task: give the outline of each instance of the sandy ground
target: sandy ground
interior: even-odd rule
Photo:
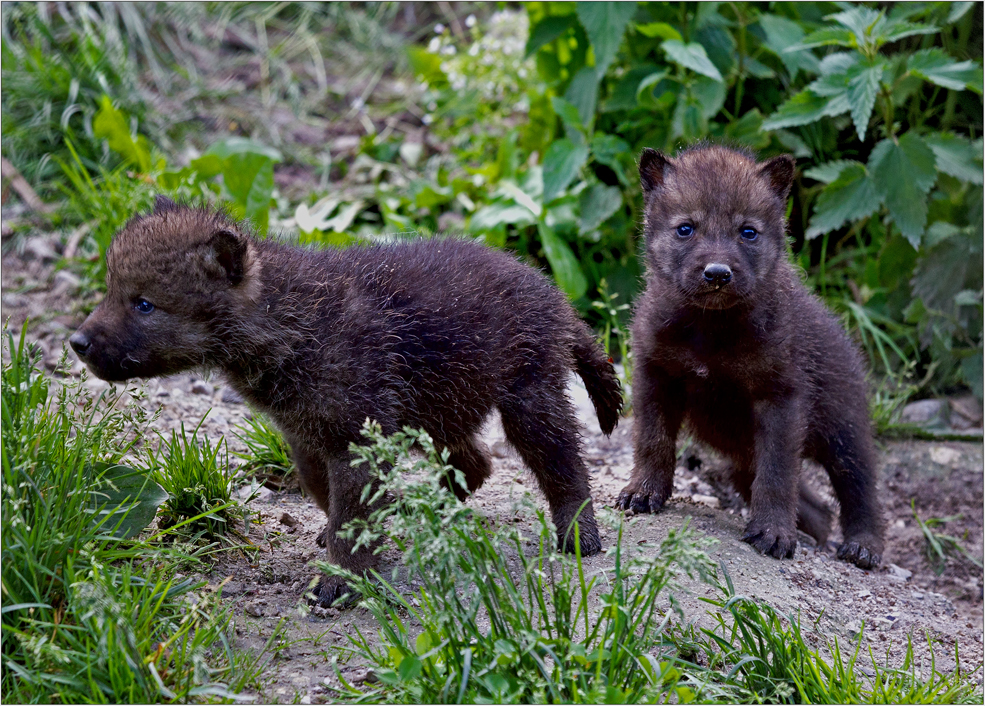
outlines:
[[[909,507],[912,499],[921,518],[961,515],[941,530],[958,537],[972,555],[982,557],[983,446],[980,442],[879,441],[879,469],[888,523],[887,546],[880,569],[867,572],[835,559],[836,533],[827,547],[817,548],[805,534],[793,560],[781,561],[761,556],[739,539],[745,523],[742,503],[722,480],[723,462],[701,446],[685,449],[677,472],[674,497],[660,514],[626,518],[624,540],[629,547],[644,541],[658,543],[690,517],[694,528],[717,540],[709,554],[725,563],[738,592],[766,600],[784,615],[799,613],[804,626],[815,623],[822,634],[850,640],[865,621],[864,639],[876,655],[888,654],[891,663],[898,664],[910,634],[918,654],[927,657],[926,633],[937,643],[937,665],[953,669],[955,643],[959,645],[962,670],[970,671],[983,664],[982,570],[957,562],[937,577],[922,554],[924,539]],[[325,686],[333,681],[331,659],[345,660],[342,648],[357,627],[365,636],[377,633],[374,621],[364,608],[306,610],[301,596],[315,572],[308,562],[325,557],[313,540],[324,524],[324,515],[295,488],[276,491],[265,490],[250,505],[257,518],[248,537],[260,550],[251,557],[240,552],[223,554],[205,579],[231,603],[239,646],[260,649],[280,625],[275,658],[264,672],[263,701],[311,703],[329,699]],[[43,345],[46,366],[53,367],[67,338],[84,316],[71,278],[56,274],[40,243],[3,256],[3,317],[16,333],[30,316],[29,337]],[[145,382],[146,406],[161,409],[157,429],[192,428],[207,414],[202,430],[214,439],[224,435],[231,449],[244,449],[232,432],[251,411],[219,379],[205,380],[191,374]],[[632,418],[623,419],[611,438],[602,437],[583,388],[573,377],[570,389],[584,427],[584,456],[590,469],[595,508],[612,507],[632,468]],[[470,502],[492,517],[506,519],[516,498],[528,492],[543,506],[532,477],[510,451],[495,417],[487,425],[485,440],[493,452],[495,473]],[[712,594],[708,586],[688,583],[677,595],[689,620],[712,626],[699,597]],[[586,571],[598,572],[612,564],[604,554],[585,560]],[[804,466],[824,493],[826,482],[815,468]],[[603,530],[603,545],[611,547],[615,532]],[[397,560],[395,551],[385,553],[384,569]],[[535,529],[528,519],[518,525],[532,535]],[[343,672],[354,673],[359,665],[343,663]],[[106,384],[91,379],[94,390]]]

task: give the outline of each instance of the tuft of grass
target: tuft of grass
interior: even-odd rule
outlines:
[[[137,404],[125,405],[123,393],[113,388],[93,398],[82,378],[55,386],[39,367],[40,352],[27,344],[23,328],[17,344],[8,333],[4,342],[10,358],[2,365],[2,559],[2,661],[0,699],[13,702],[153,703],[204,698],[232,698],[256,678],[252,656],[233,652],[227,642],[228,611],[218,608],[199,582],[175,577],[174,565],[184,557],[146,541],[130,540],[120,529],[137,510],[131,500],[118,497],[120,476],[108,477],[132,450],[150,420]]]
[[[247,447],[247,451],[243,452],[233,451],[234,455],[245,461],[238,469],[248,477],[257,478],[263,485],[283,487],[285,481],[295,470],[290,448],[283,436],[261,413],[253,412],[252,416],[246,419],[244,424],[237,426],[234,433]]]
[[[958,671],[947,675],[936,668],[933,645],[929,640],[931,667],[918,672],[912,642],[908,636],[903,664],[898,668],[889,667],[889,654],[882,664],[869,652],[870,669],[864,670],[859,661],[863,638],[861,630],[851,652],[843,652],[837,638],[819,640],[830,656],[826,659],[821,649],[810,646],[798,617],[783,618],[768,604],[738,594],[723,562],[720,567],[725,580],[719,587],[723,597],[715,599],[701,598],[718,610],[710,613],[717,624],[713,629],[694,630],[693,625],[671,632],[671,639],[685,656],[708,666],[689,668],[688,672],[695,680],[696,699],[742,703],[981,703],[981,694],[976,685]],[[866,670],[872,677],[859,676]],[[955,664],[959,663],[956,645]]]
[[[500,526],[459,501],[441,483],[448,474],[461,474],[447,465],[447,453],[439,455],[427,434],[408,429],[385,439],[376,425],[364,429],[371,445],[353,448],[357,463],[367,463],[379,483],[363,495],[371,505],[388,493],[395,499],[349,529],[358,544],[378,545],[387,538],[402,552],[401,566],[416,589],[407,597],[376,572],[371,578],[352,575],[335,566],[318,564],[323,571],[347,577],[380,626],[379,645],[359,634],[351,638],[354,655],[371,664],[380,686],[362,691],[342,680],[341,697],[360,700],[447,703],[634,702],[685,695],[676,691],[681,674],[672,658],[660,655],[661,636],[668,621],[663,593],[679,572],[706,577],[714,568],[701,548],[705,544],[685,525],[660,544],[625,552],[620,539],[612,550],[613,568],[588,576],[580,558],[557,553],[553,527],[541,511],[537,512],[538,533],[528,538],[511,523]],[[427,458],[411,461],[413,447],[421,448]],[[405,479],[406,466],[415,479]]]
[[[245,506],[232,496],[234,483],[229,466],[228,449],[225,440],[214,443],[203,434],[200,439],[199,433],[204,417],[189,436],[182,422],[180,433],[173,429],[169,438],[162,437],[159,449],[147,451],[151,476],[169,495],[162,505],[158,518],[159,527],[164,530],[181,526],[185,532],[200,533],[208,540],[215,540],[229,534],[237,535],[241,540],[247,541],[236,528],[236,523],[246,523],[249,514]]]
[[[954,515],[941,518],[933,517],[924,520],[920,518],[915,509],[915,500],[911,500],[911,509],[914,517],[925,539],[924,554],[927,560],[937,575],[942,575],[950,560],[966,560],[981,570],[982,566],[981,561],[970,553],[962,544],[962,540],[951,535],[935,531],[935,528],[956,520],[961,519],[962,515]]]

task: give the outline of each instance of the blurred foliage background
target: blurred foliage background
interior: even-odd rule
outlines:
[[[193,202],[219,201],[266,232],[318,247],[343,247],[437,231],[466,232],[549,271],[617,358],[629,356],[626,326],[643,274],[636,245],[641,202],[634,159],[645,145],[670,152],[703,139],[752,148],[763,158],[786,151],[797,158],[798,170],[789,206],[791,256],[869,356],[883,415],[889,415],[911,395],[941,394],[966,386],[982,398],[982,5],[974,3],[447,3],[14,3],[2,8],[2,155],[55,210],[17,219],[29,207],[5,185],[4,216],[15,229],[7,248],[42,219],[68,240],[62,265],[77,271],[94,293],[103,286],[103,255],[114,230],[161,192]]]

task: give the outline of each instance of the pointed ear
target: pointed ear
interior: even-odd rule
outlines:
[[[173,200],[166,196],[158,194],[155,198],[153,214],[157,215],[177,209],[178,205]]]
[[[644,148],[641,154],[639,162],[639,171],[642,190],[646,194],[662,186],[666,170],[673,167],[670,161],[660,152],[651,148]]]
[[[774,193],[781,201],[785,202],[789,194],[793,181],[795,169],[795,159],[790,155],[780,155],[764,162],[760,167],[760,173],[766,180]]]
[[[234,286],[240,284],[243,280],[245,272],[247,255],[247,238],[228,229],[222,228],[214,232],[208,243],[214,262],[220,266],[229,282]]]

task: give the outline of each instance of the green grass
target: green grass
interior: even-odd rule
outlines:
[[[558,555],[553,529],[542,513],[537,513],[534,536],[526,536],[511,522],[499,525],[458,501],[440,482],[452,471],[424,433],[407,430],[384,439],[376,426],[367,426],[368,446],[353,448],[358,463],[366,463],[378,483],[364,492],[363,499],[371,502],[387,493],[395,500],[348,528],[357,542],[381,548],[391,541],[401,553],[401,561],[391,576],[356,577],[333,565],[317,564],[324,572],[347,577],[363,605],[376,619],[380,632],[375,640],[358,632],[337,660],[370,665],[374,681],[357,686],[346,681],[338,669],[335,697],[352,702],[475,703],[633,703],[663,701],[719,703],[979,703],[982,695],[966,674],[941,672],[935,664],[933,644],[929,644],[931,665],[918,664],[909,640],[900,667],[869,653],[867,671],[862,664],[862,634],[845,653],[837,640],[803,630],[798,618],[783,618],[769,605],[737,594],[723,564],[721,583],[703,549],[709,542],[685,526],[671,531],[659,546],[624,547],[621,523],[614,523],[618,538],[609,552],[612,567],[591,574],[579,556]],[[703,628],[687,622],[674,597],[675,577],[687,574],[717,586],[720,598],[702,599],[711,605]],[[398,576],[413,587],[407,594],[397,588]],[[410,455],[415,446],[423,450],[424,459]]]
[[[923,520],[917,513],[915,507],[915,500],[911,500],[911,509],[914,517],[924,537],[924,555],[936,574],[941,575],[951,561],[966,561],[981,570],[983,564],[963,546],[962,540],[949,534],[935,531],[936,528],[953,521],[961,519],[962,515],[954,515],[941,518],[933,517]]]
[[[68,379],[56,388],[38,366],[39,352],[27,345],[23,332],[18,342],[4,341],[11,359],[2,366],[3,429],[2,564],[2,672],[0,694],[4,701],[28,703],[45,702],[146,703],[207,698],[228,698],[256,681],[256,657],[232,651],[226,637],[230,612],[217,606],[202,582],[176,577],[175,566],[201,559],[149,540],[130,539],[154,517],[155,496],[146,472],[121,466],[150,421],[136,404],[124,405],[122,393],[112,388],[94,399],[81,379]]]
[[[275,429],[263,415],[254,411],[251,416],[245,420],[244,424],[237,425],[234,434],[248,447],[245,452],[234,451],[233,454],[245,462],[237,469],[248,477],[255,478],[264,483],[281,486],[284,482],[295,470],[290,448],[281,433]]]
[[[245,541],[241,528],[245,530],[249,514],[244,504],[233,498],[234,480],[229,465],[228,450],[224,439],[215,443],[203,434],[199,435],[203,419],[189,436],[182,422],[180,432],[172,430],[170,437],[162,437],[158,449],[147,451],[147,461],[151,476],[167,493],[168,497],[162,505],[158,515],[158,524],[161,529],[177,528],[180,524],[183,533],[200,533],[202,537],[211,541],[231,534]]]

